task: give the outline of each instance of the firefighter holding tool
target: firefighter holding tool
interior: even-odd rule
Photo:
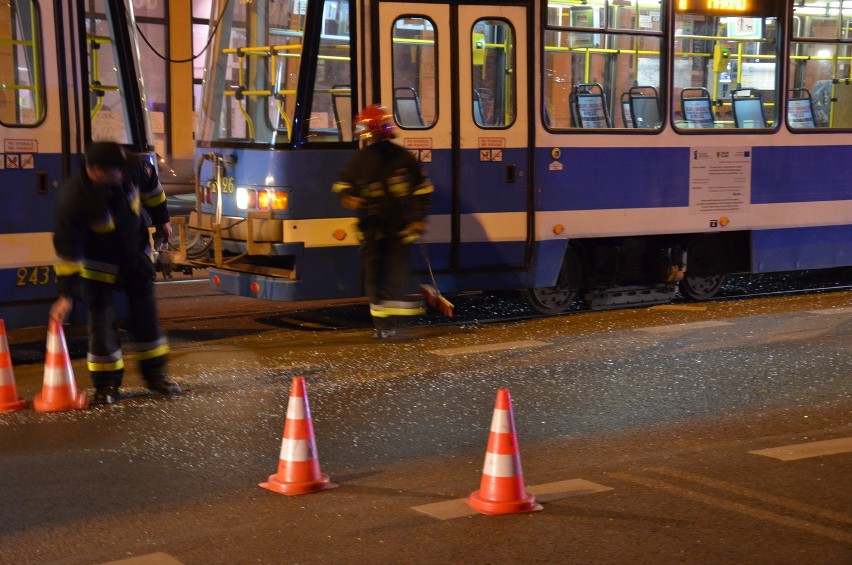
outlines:
[[[391,141],[396,136],[392,113],[382,105],[374,104],[363,109],[355,118],[354,134],[363,143],[360,150],[343,169],[332,188],[344,207],[358,212],[361,237],[361,254],[374,329],[372,337],[381,339],[395,337],[401,321],[424,313],[422,302],[411,299],[407,294],[410,269],[409,252],[411,244],[417,242],[425,230],[433,189],[429,178],[409,151]]]

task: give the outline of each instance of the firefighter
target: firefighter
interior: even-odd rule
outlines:
[[[418,240],[426,228],[426,220],[433,190],[433,186],[415,158],[405,149],[390,140],[395,137],[393,117],[385,106],[374,104],[363,109],[355,118],[354,134],[362,142],[362,148],[343,169],[333,188],[344,207],[358,212],[361,241],[361,257],[374,329],[373,338],[394,338],[400,321],[425,313],[422,304],[406,297],[409,270],[408,259],[410,245]]]
[[[61,322],[73,308],[73,299],[82,298],[87,308],[88,338],[87,364],[95,390],[93,404],[111,404],[120,398],[120,387],[124,372],[124,362],[115,323],[114,290],[120,290],[126,295],[129,308],[128,328],[135,341],[134,347],[140,370],[149,390],[165,396],[181,395],[183,388],[166,374],[168,344],[159,324],[153,285],[155,274],[147,222],[142,209],[147,213],[160,239],[167,242],[171,232],[164,192],[153,165],[141,156],[127,156],[120,145],[110,142],[94,142],[86,149],[84,167],[67,182],[60,193],[55,216],[53,242],[58,259],[55,268],[60,296],[52,305],[50,315]]]

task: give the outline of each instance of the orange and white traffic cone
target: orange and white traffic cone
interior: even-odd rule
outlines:
[[[9,347],[7,337],[4,320],[0,318],[0,413],[7,413],[16,411],[21,409],[26,405],[26,401],[18,397]]]
[[[88,398],[85,392],[77,390],[63,329],[60,323],[56,320],[51,318],[48,328],[43,386],[42,391],[33,398],[33,406],[36,411],[43,412],[65,411],[79,409],[84,409],[88,407]]]
[[[472,493],[465,503],[482,514],[495,515],[537,511],[543,509],[525,489],[511,405],[509,389],[499,389],[497,395],[482,475],[480,489]]]
[[[291,389],[284,428],[277,473],[270,476],[267,482],[260,483],[259,486],[285,495],[299,495],[338,487],[330,481],[328,476],[320,472],[309,406],[303,377],[294,377],[291,383]]]

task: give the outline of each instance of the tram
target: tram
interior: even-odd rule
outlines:
[[[113,140],[153,160],[152,139],[140,70],[135,25],[130,0],[73,0],[67,1],[7,0],[0,3],[0,136],[2,140],[0,160],[0,316],[9,328],[45,325],[49,307],[57,295],[53,267],[55,256],[51,238],[53,210],[58,193],[65,180],[79,168],[85,145],[92,140]]]
[[[196,137],[197,209],[189,224],[214,249],[209,272],[214,289],[276,301],[359,296],[362,290],[358,264],[356,218],[340,206],[330,190],[338,171],[357,149],[351,123],[359,108],[378,101],[392,109],[399,132],[397,141],[417,157],[430,176],[436,190],[418,267],[428,257],[443,292],[521,288],[534,308],[548,314],[563,312],[579,296],[592,308],[671,301],[677,290],[693,300],[716,296],[727,274],[828,268],[852,265],[852,0],[538,0],[520,1],[216,0],[211,18],[212,38]]]

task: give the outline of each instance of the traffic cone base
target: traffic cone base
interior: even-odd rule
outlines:
[[[84,409],[88,407],[88,397],[84,391],[78,391],[76,386],[62,326],[52,318],[49,323],[46,349],[43,388],[33,399],[33,406],[36,411],[43,412],[51,412]]]
[[[16,411],[21,409],[26,405],[26,401],[18,397],[6,332],[4,319],[0,319],[0,413],[7,413]]]
[[[544,508],[537,503],[534,497],[528,493],[524,492],[525,497],[518,500],[510,501],[500,501],[490,500],[482,497],[480,489],[472,493],[465,502],[480,513],[488,515],[497,515],[540,511]]]
[[[318,478],[313,480],[302,482],[282,482],[277,474],[271,474],[267,482],[259,483],[260,487],[282,494],[293,496],[337,488],[339,485],[330,481],[329,477],[325,473],[320,473]]]
[[[14,401],[0,402],[0,413],[8,413],[20,410],[26,406],[26,401],[20,398]],[[0,398],[5,394],[0,391]]]
[[[35,395],[33,402],[33,408],[39,412],[51,412],[84,409],[88,408],[89,400],[87,394],[83,391],[69,391],[67,387],[52,387],[44,386],[41,392]]]

